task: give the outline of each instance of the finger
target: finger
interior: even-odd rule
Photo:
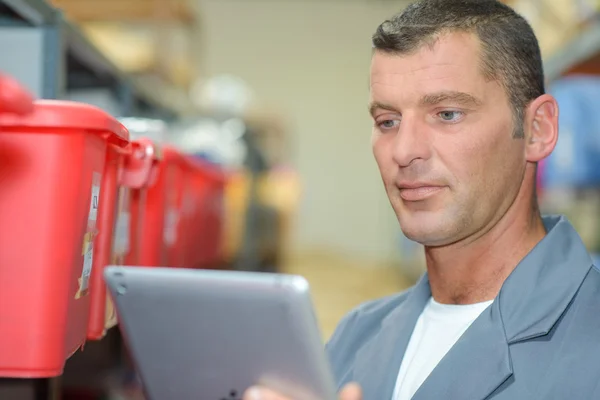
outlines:
[[[361,388],[358,384],[354,383],[350,383],[346,385],[345,385],[340,392],[340,400],[362,400],[362,392]]]
[[[271,390],[264,387],[258,386],[254,386],[256,387],[252,387],[245,391],[243,398],[243,400],[290,400],[285,397]]]
[[[250,388],[244,393],[243,400],[291,400],[265,387],[256,386]],[[362,400],[362,391],[360,386],[355,383],[349,383],[340,391],[340,400]]]

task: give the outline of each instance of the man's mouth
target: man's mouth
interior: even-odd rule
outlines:
[[[414,182],[408,183],[404,182],[397,185],[399,192],[400,196],[403,200],[412,202],[424,200],[428,198],[433,196],[441,191],[445,187],[437,185],[423,182],[423,183]]]

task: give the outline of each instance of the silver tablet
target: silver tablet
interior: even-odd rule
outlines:
[[[312,305],[307,281],[299,276],[277,274],[161,268],[121,267],[112,266],[105,269],[104,276],[116,307],[121,331],[145,390],[148,400],[239,400],[246,389],[255,384],[264,384],[283,393],[295,400],[335,400],[337,396]]]

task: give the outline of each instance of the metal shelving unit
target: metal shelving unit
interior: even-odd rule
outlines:
[[[157,79],[153,79],[150,84],[145,79],[125,74],[92,44],[76,25],[67,20],[61,11],[43,0],[0,0],[0,50],[4,54],[15,54],[15,57],[4,57],[0,62],[0,70],[10,74],[20,80],[34,95],[44,98],[69,99],[77,95],[85,96],[91,92],[95,94],[91,97],[119,116],[152,116],[157,118],[170,119],[186,114],[193,108],[186,94]]]
[[[49,24],[55,21],[57,16],[56,10],[44,1],[36,0],[2,0],[2,3],[8,7],[30,25],[35,26],[41,26]]]

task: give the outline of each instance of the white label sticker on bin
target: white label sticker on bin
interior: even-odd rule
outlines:
[[[172,246],[176,243],[177,239],[177,231],[179,219],[179,214],[177,210],[173,209],[169,209],[166,213],[165,218],[164,235],[163,240],[168,246]]]
[[[92,187],[92,191],[90,209],[88,220],[90,221],[94,221],[94,223],[97,219],[99,201],[100,189],[100,184],[98,181],[98,184],[93,184]]]
[[[79,298],[87,294],[90,279],[92,271],[93,261],[93,247],[96,234],[96,222],[98,214],[101,178],[101,174],[97,173],[94,173],[92,179],[91,196],[86,231],[84,235],[82,249],[83,261],[82,274],[79,280],[79,288],[75,298]]]
[[[123,211],[118,214],[115,230],[115,234],[114,253],[120,256],[125,255],[129,252],[130,246],[129,239],[130,241],[130,212]]]

